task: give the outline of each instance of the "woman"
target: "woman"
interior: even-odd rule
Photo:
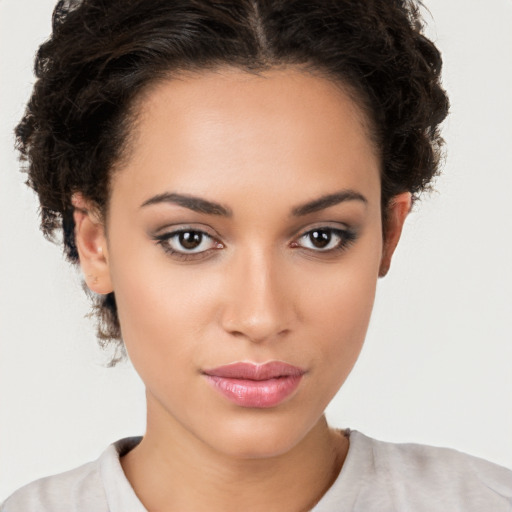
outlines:
[[[30,485],[8,499],[2,510],[263,510],[430,510],[447,505],[454,510],[509,510],[512,474],[501,467],[448,450],[381,443],[356,432],[330,430],[322,413],[352,369],[366,334],[378,276],[386,275],[411,203],[437,172],[440,142],[438,126],[447,113],[447,101],[439,82],[441,61],[436,47],[421,34],[415,9],[402,3],[308,2],[146,2],[60,2],[55,12],[53,38],[41,48],[38,58],[38,80],[26,115],[17,128],[19,148],[28,161],[29,182],[40,196],[44,234],[51,235],[62,225],[66,255],[81,266],[87,286],[93,293],[100,319],[100,337],[125,347],[147,390],[147,429],[144,438],[123,440],[108,448],[99,461]]]

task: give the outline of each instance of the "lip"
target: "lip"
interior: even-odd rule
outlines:
[[[202,373],[213,388],[229,400],[242,407],[257,408],[266,408],[275,407],[284,401],[296,391],[306,371],[300,368],[280,361],[274,361],[263,364],[240,362],[205,370]]]

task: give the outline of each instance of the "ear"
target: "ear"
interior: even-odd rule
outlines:
[[[392,198],[387,209],[387,216],[383,230],[384,240],[383,250],[379,272],[379,277],[384,277],[388,272],[391,264],[391,260],[399,240],[405,220],[411,209],[412,203],[412,197],[410,192],[406,192],[397,195]]]
[[[99,294],[107,294],[113,291],[109,269],[107,243],[103,221],[93,203],[87,200],[79,192],[72,195],[72,205],[74,206],[75,240],[81,266],[88,288],[92,291]]]

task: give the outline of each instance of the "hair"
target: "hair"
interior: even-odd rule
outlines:
[[[440,82],[441,56],[434,44],[422,34],[423,26],[419,11],[420,2],[407,0],[60,0],[54,10],[52,35],[39,49],[35,61],[36,82],[24,116],[16,128],[17,145],[28,176],[27,182],[39,195],[42,232],[53,241],[57,233],[62,233],[65,254],[71,262],[79,262],[74,233],[72,194],[79,191],[105,214],[108,206],[111,173],[130,145],[128,140],[134,120],[134,102],[148,86],[184,71],[200,71],[229,65],[253,73],[281,66],[295,66],[320,73],[353,92],[371,127],[371,135],[381,160],[382,215],[395,195],[409,190],[415,198],[427,188],[438,171],[442,145],[438,127],[448,113],[448,100]],[[98,336],[103,345],[111,341],[123,348],[114,293],[92,297],[98,320]]]

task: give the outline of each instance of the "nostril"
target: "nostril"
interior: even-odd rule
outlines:
[[[276,341],[280,340],[286,336],[290,332],[289,328],[277,329],[272,326],[255,326],[253,323],[251,326],[247,326],[242,329],[226,329],[230,335],[236,338],[244,338],[254,343],[262,343]]]
[[[290,330],[296,317],[296,304],[290,293],[289,284],[291,280],[287,280],[282,268],[277,266],[276,261],[271,259],[273,253],[257,250],[249,253],[245,252],[240,253],[232,265],[228,276],[226,276],[223,300],[220,303],[220,320],[224,331],[237,338],[245,338],[253,342],[258,343],[282,339]]]

